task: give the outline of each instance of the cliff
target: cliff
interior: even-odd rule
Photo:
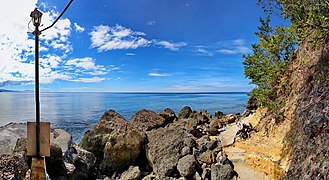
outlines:
[[[285,102],[282,108],[277,111],[261,108],[257,109],[256,114],[251,122],[255,127],[257,131],[250,139],[235,144],[235,146],[246,150],[246,156],[249,165],[270,175],[272,179],[325,179],[329,177],[329,146],[329,80],[329,38],[326,38],[322,45],[315,47],[313,41],[309,39],[304,41],[297,51],[297,55],[287,66],[282,81],[286,82],[285,91],[281,88],[276,88],[275,93],[279,94],[279,99]]]

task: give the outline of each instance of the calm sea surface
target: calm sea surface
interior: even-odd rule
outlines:
[[[97,123],[105,111],[112,109],[119,113],[129,120],[133,114],[142,109],[152,110],[158,113],[167,108],[171,108],[178,115],[179,111],[186,105],[197,111],[201,109],[205,109],[212,114],[218,110],[228,113],[243,113],[248,97],[247,93],[212,93],[208,94],[198,93],[41,93],[40,97],[41,103],[41,121],[50,121],[52,128],[62,128],[67,130],[72,135],[75,142],[79,142],[84,132]],[[34,93],[11,93],[0,92],[0,127],[10,122],[18,122],[35,121],[35,112]]]

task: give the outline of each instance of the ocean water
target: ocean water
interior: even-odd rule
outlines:
[[[41,115],[41,121],[46,121],[51,122],[51,128],[62,128],[68,131],[72,136],[74,141],[77,143],[81,140],[83,133],[97,123],[105,111],[112,109],[119,113],[128,120],[138,111],[142,109],[146,109],[154,111],[158,113],[167,108],[172,108],[178,117],[179,111],[185,106],[189,106],[194,110],[198,111],[204,109],[213,115],[219,110],[225,113],[243,113],[248,97],[247,93],[84,93],[40,93]],[[20,122],[35,121],[35,110],[34,93],[11,92],[7,93],[3,92],[0,95],[0,126],[13,122]]]

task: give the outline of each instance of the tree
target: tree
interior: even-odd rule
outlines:
[[[273,88],[278,85],[284,71],[285,66],[289,61],[294,53],[296,48],[296,38],[293,31],[290,27],[282,27],[278,26],[273,29],[270,25],[270,15],[268,15],[266,19],[260,18],[261,26],[258,27],[259,31],[255,33],[259,39],[259,44],[252,44],[252,53],[247,55],[242,55],[245,60],[243,63],[245,70],[245,76],[250,79],[251,79],[251,83],[257,86],[254,90],[253,88],[252,94],[257,97],[260,106],[265,106],[271,108],[278,106],[277,95]]]

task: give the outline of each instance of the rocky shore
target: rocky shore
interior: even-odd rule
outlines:
[[[168,108],[159,113],[144,109],[139,111],[128,121],[115,111],[111,110],[107,111],[93,128],[85,133],[79,144],[74,144],[69,133],[61,129],[54,129],[51,134],[51,157],[46,158],[47,173],[51,179],[112,179],[133,180],[142,179],[146,180],[157,179],[193,179],[197,180],[210,179],[237,179],[239,175],[224,150],[238,140],[247,138],[253,130],[248,120],[253,114],[255,107],[249,102],[246,111],[242,116],[238,114],[224,114],[218,111],[213,116],[205,110],[194,111],[188,106],[184,107],[177,116],[172,110]],[[26,154],[26,124],[9,124],[0,128],[1,141],[0,179],[24,179],[29,170],[30,158]]]

